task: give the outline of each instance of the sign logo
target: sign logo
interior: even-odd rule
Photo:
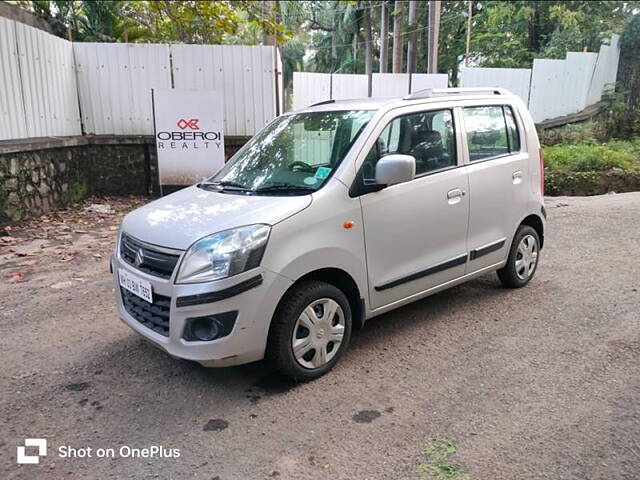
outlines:
[[[192,130],[198,130],[200,129],[198,125],[199,119],[195,118],[187,120],[185,119],[181,119],[177,122],[177,126],[181,129],[183,130],[187,128],[188,128]]]
[[[47,455],[47,440],[42,438],[37,439],[32,438],[28,439],[25,439],[24,446],[17,446],[17,464],[39,464],[40,457]],[[26,455],[26,447],[38,447],[38,455]]]
[[[144,256],[144,252],[142,249],[138,249],[135,256],[135,264],[138,268],[139,267],[143,264],[145,259]]]

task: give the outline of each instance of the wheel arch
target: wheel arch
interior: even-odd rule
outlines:
[[[321,281],[332,285],[339,289],[344,293],[348,300],[351,308],[352,314],[353,327],[358,329],[362,327],[364,323],[364,314],[365,310],[364,299],[354,278],[347,271],[334,267],[318,268],[301,276],[293,282],[282,297],[278,304],[276,311],[280,306],[290,290],[296,287],[302,282],[310,280]]]
[[[536,214],[530,214],[521,221],[519,225],[526,225],[531,227],[535,230],[540,240],[540,248],[542,248],[544,244],[544,223],[541,217]]]

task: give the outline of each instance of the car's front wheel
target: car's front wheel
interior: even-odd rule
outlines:
[[[350,305],[342,291],[330,284],[318,281],[307,281],[301,283],[288,292],[278,308],[272,322],[267,349],[267,356],[279,371],[297,380],[310,380],[318,377],[329,371],[337,362],[348,345],[351,333],[352,317]]]

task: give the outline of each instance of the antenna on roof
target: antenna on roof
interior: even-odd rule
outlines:
[[[329,100],[328,100],[320,102],[310,105],[310,107],[313,107],[326,104],[335,103],[335,100],[333,99]]]

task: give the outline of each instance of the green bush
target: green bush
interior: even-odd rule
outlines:
[[[627,141],[615,140],[604,144],[590,143],[559,144],[543,147],[545,159],[545,191],[547,195],[593,195],[606,193],[612,191],[616,192],[635,191],[640,190],[640,136]]]
[[[583,172],[606,171],[616,168],[625,171],[640,170],[640,136],[630,141],[612,141],[605,144],[584,143],[572,144],[561,144],[544,147],[545,165],[546,169],[554,171]]]

